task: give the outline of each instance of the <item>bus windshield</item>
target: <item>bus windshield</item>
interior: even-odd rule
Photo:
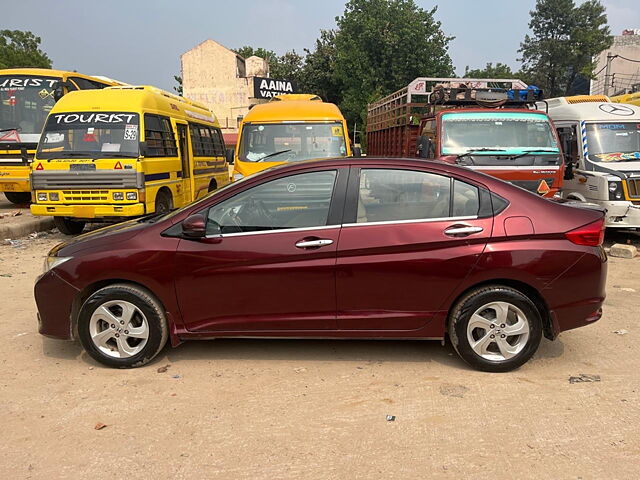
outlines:
[[[623,122],[611,123],[607,122],[587,124],[586,127],[588,154],[590,159],[599,162],[635,161],[640,160],[640,121],[634,122]]]
[[[442,154],[461,154],[477,150],[482,150],[484,154],[493,155],[497,153],[501,155],[521,154],[528,151],[558,153],[559,150],[548,119],[545,115],[532,113],[470,112],[466,113],[448,113],[442,115]],[[491,153],[491,148],[495,148],[495,152]]]
[[[121,112],[78,112],[55,114],[51,115],[47,121],[43,134],[43,138],[39,145],[37,156],[43,158],[101,157],[137,157],[139,150],[139,117],[137,113]]]
[[[250,162],[288,162],[319,158],[337,157],[346,155],[345,134],[341,122],[325,123],[317,123],[305,122],[292,124],[248,123],[244,125],[241,137],[241,142],[239,150],[239,160]]]
[[[49,113],[55,102],[54,93],[60,78],[25,75],[0,75],[0,142],[23,143],[35,143],[39,141],[42,128]]]

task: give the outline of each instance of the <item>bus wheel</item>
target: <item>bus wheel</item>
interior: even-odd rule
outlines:
[[[60,232],[66,235],[75,235],[80,234],[83,230],[86,223],[85,221],[81,221],[73,220],[69,218],[54,216],[54,223]]]
[[[155,213],[167,213],[172,210],[173,206],[173,202],[172,198],[171,193],[162,190],[157,193],[155,204]]]
[[[217,188],[217,183],[215,180],[211,180],[208,188],[208,192],[212,192],[216,190]]]
[[[6,197],[8,201],[14,204],[27,204],[31,202],[31,192],[4,192]]]

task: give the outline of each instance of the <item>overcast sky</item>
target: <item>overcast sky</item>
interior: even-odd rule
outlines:
[[[345,0],[254,0],[226,1],[214,0],[111,0],[104,2],[89,2],[85,0],[18,0],[2,11],[2,28],[29,30],[42,38],[42,48],[52,60],[55,68],[108,76],[133,84],[152,84],[169,90],[174,86],[173,75],[180,72],[180,55],[207,38],[213,39],[230,48],[248,45],[274,50],[278,54],[294,49],[298,52],[313,46],[320,30],[335,28],[335,17],[343,13]],[[520,65],[517,61],[519,44],[528,31],[529,13],[536,0],[443,0],[439,2],[416,0],[421,7],[427,9],[439,4],[436,16],[446,34],[457,37],[450,45],[450,51],[457,73],[462,75],[467,64],[472,68],[482,67],[488,62],[504,62],[517,69]],[[619,36],[624,28],[640,28],[640,0],[604,0],[612,33]]]

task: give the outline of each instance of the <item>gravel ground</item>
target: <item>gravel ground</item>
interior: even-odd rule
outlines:
[[[34,239],[23,239],[20,244],[0,246],[0,290],[6,306],[1,318],[5,335],[0,362],[0,478],[205,478],[236,479],[365,478],[624,479],[637,478],[640,471],[640,328],[638,321],[640,257],[633,260],[610,258],[607,302],[603,319],[591,326],[564,333],[554,342],[544,340],[535,358],[518,371],[504,374],[474,372],[458,359],[450,345],[416,341],[386,341],[224,340],[186,343],[175,349],[166,348],[150,366],[132,370],[112,370],[98,365],[74,343],[45,339],[37,333],[32,287],[47,251],[64,237],[56,233]],[[617,235],[609,240],[625,241],[630,235]]]

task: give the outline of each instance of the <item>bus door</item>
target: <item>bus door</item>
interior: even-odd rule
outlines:
[[[193,199],[194,190],[193,177],[193,172],[191,158],[188,141],[188,129],[187,124],[176,121],[181,162],[182,186],[181,190],[183,197],[183,204],[190,203]]]

